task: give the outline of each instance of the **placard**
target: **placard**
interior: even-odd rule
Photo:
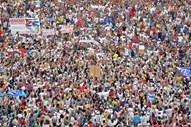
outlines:
[[[138,52],[142,54],[142,52],[143,54],[145,50],[145,46],[143,45],[139,45],[139,47]]]
[[[91,77],[95,77],[100,78],[101,76],[100,66],[96,65],[91,65],[90,68],[90,75]]]

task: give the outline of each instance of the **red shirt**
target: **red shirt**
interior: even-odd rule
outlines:
[[[156,11],[154,14],[156,18],[158,16],[159,12]]]
[[[174,54],[177,54],[177,48],[174,48]]]
[[[128,86],[128,90],[131,90],[132,88],[132,86]]]
[[[147,103],[149,104],[147,106],[151,108],[151,103]]]
[[[161,42],[161,46],[164,47],[165,46],[164,42]]]
[[[139,43],[139,40],[137,36],[133,36],[133,40],[137,43]]]
[[[0,27],[0,37],[1,35],[2,33],[3,35],[3,31]]]
[[[26,123],[24,119],[20,119],[19,122],[20,125],[24,125],[22,124],[26,125]]]
[[[146,28],[145,27],[144,23],[142,23],[141,26],[142,29]]]
[[[8,52],[8,56],[11,57],[13,53],[12,52]]]
[[[26,102],[25,99],[22,99],[21,102],[21,104],[23,107],[26,106]]]
[[[44,107],[41,111],[42,114],[46,113],[46,109]]]
[[[153,123],[152,127],[160,127],[160,125],[156,124],[154,125]]]
[[[93,127],[93,124],[91,123],[87,126],[89,127]]]
[[[84,84],[83,86],[80,87],[80,92],[83,92],[85,88]]]
[[[22,48],[20,48],[21,53],[26,53],[26,49]]]
[[[53,95],[52,91],[49,92],[50,97],[54,96]]]
[[[129,48],[132,49],[132,42],[129,42]]]
[[[81,25],[83,21],[80,19],[77,21],[78,26],[79,25]]]
[[[134,16],[134,10],[132,8],[129,12],[129,14],[131,17]]]

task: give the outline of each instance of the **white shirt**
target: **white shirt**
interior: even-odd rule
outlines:
[[[134,115],[133,110],[134,112],[133,108],[128,108],[128,110],[130,117],[133,117]]]
[[[141,119],[141,124],[144,125],[148,125],[148,120],[149,122],[150,116],[148,115],[144,115],[146,116],[142,116]]]
[[[166,112],[168,116],[168,117],[172,117],[172,115],[173,109],[167,109]]]
[[[152,13],[156,11],[156,9],[157,8],[153,7],[150,9],[150,13]]]
[[[109,92],[111,91],[106,91],[108,92],[103,92],[97,93],[101,99],[102,95],[104,98],[105,99],[107,99],[108,95],[109,97]]]
[[[44,124],[43,127],[49,127],[49,124]]]
[[[179,35],[178,38],[179,43],[183,41],[183,36]]]

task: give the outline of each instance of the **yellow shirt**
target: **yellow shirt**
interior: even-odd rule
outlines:
[[[85,106],[86,108],[90,108],[90,104],[86,104]]]
[[[23,114],[25,111],[28,115],[28,111],[26,110],[27,109],[23,110]]]
[[[141,91],[140,96],[143,97],[144,95],[143,91],[142,93]]]
[[[113,57],[114,58],[118,58],[118,54],[114,54]]]
[[[153,105],[153,108],[156,109],[156,105]]]
[[[59,16],[58,18],[58,22],[62,22],[63,20],[63,16]]]
[[[177,77],[178,82],[179,81],[183,80],[182,79],[181,75],[180,77]]]
[[[116,106],[118,104],[117,101],[112,101],[112,106]]]
[[[160,24],[156,24],[156,27],[159,28],[160,28]]]
[[[104,118],[107,119],[109,115],[107,112],[104,112]]]
[[[113,77],[112,75],[112,81],[116,80],[115,79],[114,75]]]

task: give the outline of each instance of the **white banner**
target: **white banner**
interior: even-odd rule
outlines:
[[[88,43],[96,45],[99,47],[100,51],[102,51],[102,47],[97,41],[93,40],[81,40],[78,42],[83,43]]]
[[[73,31],[74,26],[72,25],[67,25],[69,26],[65,26],[61,29],[61,33],[72,33]]]
[[[51,35],[55,35],[55,33],[54,29],[43,29],[42,31],[42,35],[45,36]]]
[[[20,34],[32,34],[37,33],[35,34],[40,34],[40,24],[39,19],[35,18],[10,18],[9,21],[10,26],[11,30],[11,33],[14,34],[18,32]]]

